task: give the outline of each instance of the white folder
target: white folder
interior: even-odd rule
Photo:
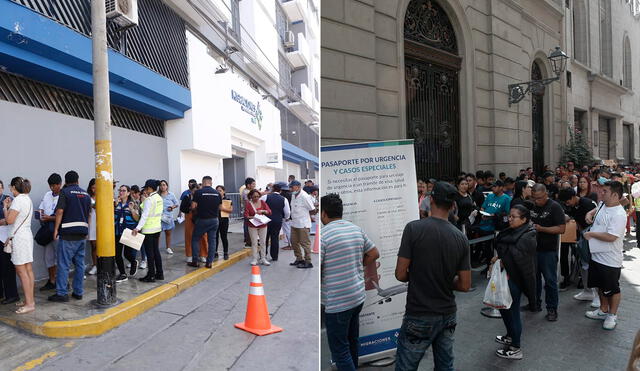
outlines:
[[[254,226],[258,227],[262,225],[264,225],[270,222],[272,220],[271,219],[264,215],[262,215],[256,214],[250,221]]]
[[[133,237],[132,230],[128,228],[124,230],[119,242],[136,250],[140,250],[145,237],[145,235],[141,233],[137,233],[135,237],[134,235]]]

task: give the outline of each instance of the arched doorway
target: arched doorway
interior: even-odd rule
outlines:
[[[460,105],[459,74],[462,60],[459,55],[455,32],[447,14],[436,0],[411,0],[406,11],[404,26],[405,76],[407,136],[415,140],[416,174],[419,179],[453,177],[460,172],[461,155],[460,144]]]
[[[542,171],[545,165],[544,156],[544,101],[545,87],[543,86],[536,89],[532,89],[531,93],[532,123],[532,166],[536,174],[542,175]],[[543,80],[542,71],[538,62],[534,61],[531,71],[531,80]]]

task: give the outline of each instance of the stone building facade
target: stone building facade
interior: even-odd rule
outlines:
[[[639,91],[640,83],[638,64],[640,56],[640,0],[572,0],[571,12],[567,12],[565,25],[572,57],[567,76],[571,81],[567,97],[568,113],[568,121],[574,123],[576,128],[583,130],[588,136],[596,158],[604,160],[609,159],[625,164],[639,162],[638,141],[638,133],[640,114],[640,95],[633,93]]]
[[[322,133],[322,144],[409,138],[415,138],[418,176],[454,175],[458,172],[485,169],[515,174],[519,168],[557,164],[561,154],[559,147],[567,140],[569,131],[576,120],[586,132],[599,157],[601,142],[607,142],[609,151],[601,154],[627,162],[622,139],[625,133],[637,133],[638,97],[632,94],[639,71],[633,74],[633,64],[628,62],[624,81],[623,45],[631,45],[627,60],[636,61],[633,45],[640,33],[637,17],[633,15],[635,0],[334,0],[322,2]],[[566,72],[559,79],[516,104],[509,105],[507,85],[534,79],[556,77],[547,56],[557,45],[570,56]],[[610,46],[605,65],[606,73],[602,72],[600,43]],[[578,26],[578,46],[581,62],[574,57],[574,29]],[[632,135],[629,145],[634,156],[639,152]],[[600,125],[609,127],[608,136],[600,133]],[[631,84],[631,89],[620,86],[626,82]],[[577,8],[578,22],[573,19]]]

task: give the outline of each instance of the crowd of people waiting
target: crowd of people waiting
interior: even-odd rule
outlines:
[[[513,302],[509,308],[499,310],[507,333],[494,338],[502,347],[495,352],[499,358],[522,359],[521,339],[522,331],[521,311],[542,312],[543,290],[547,321],[558,321],[559,291],[564,291],[574,284],[581,290],[572,298],[590,302],[593,309],[585,312],[587,318],[601,321],[604,330],[615,330],[621,297],[619,281],[623,262],[623,242],[625,235],[631,232],[631,221],[640,222],[640,169],[598,165],[577,168],[570,162],[553,170],[546,168],[538,176],[532,168],[522,169],[512,178],[501,172],[497,177],[491,172],[462,173],[455,179],[419,180],[417,185],[420,219],[406,225],[399,248],[395,276],[399,281],[408,282],[406,310],[398,337],[395,370],[416,370],[427,348],[433,346],[435,369],[453,370],[453,347],[456,322],[456,306],[453,291],[471,291],[471,267],[487,273],[497,261],[507,272],[509,289]],[[359,227],[342,220],[342,203],[338,194],[329,194],[321,198],[323,229],[321,242],[322,266],[322,296],[330,348],[339,370],[354,370],[358,365],[357,345],[358,332],[357,319],[364,300],[364,278],[352,273],[348,281],[344,273],[360,271],[379,255],[375,246]],[[520,306],[522,294],[528,298],[528,305]],[[558,284],[558,262],[563,280]],[[576,236],[570,238],[572,227]],[[341,238],[339,231],[349,237]],[[343,289],[348,282],[350,290]]]
[[[25,314],[35,311],[33,260],[34,241],[43,247],[44,262],[48,272],[48,279],[39,291],[56,290],[47,300],[57,302],[69,302],[69,273],[73,269],[71,297],[77,300],[83,299],[85,274],[93,275],[97,273],[96,226],[96,180],[91,178],[86,189],[79,187],[79,174],[72,170],[65,173],[64,186],[60,174],[51,174],[47,180],[50,191],[46,192],[38,208],[34,210],[30,195],[32,182],[22,177],[14,177],[9,184],[10,195],[4,195],[4,183],[0,180],[0,229],[7,236],[0,237],[0,304],[18,304],[16,313]],[[198,268],[202,262],[209,269],[218,257],[218,244],[222,241],[222,259],[229,260],[229,244],[227,236],[230,216],[234,207],[222,184],[212,188],[212,177],[204,176],[200,184],[192,178],[178,200],[170,190],[167,180],[148,179],[142,187],[135,185],[120,185],[114,198],[115,257],[117,270],[116,282],[121,283],[136,275],[139,270],[147,269],[147,274],[138,279],[144,283],[165,279],[159,245],[161,234],[165,235],[166,254],[174,254],[170,238],[177,222],[184,222],[186,265]],[[267,265],[278,259],[281,228],[290,248],[294,250],[296,259],[291,265],[300,268],[311,268],[310,234],[313,215],[318,211],[318,189],[309,179],[304,186],[291,175],[288,182],[269,183],[265,191],[258,190],[254,179],[248,177],[240,191],[242,197],[246,244],[253,249],[252,266],[260,263]],[[142,260],[137,259],[137,250],[120,242],[121,237],[127,228],[134,236],[141,232],[145,237],[140,251]],[[85,250],[89,246],[92,265],[85,267]],[[24,296],[22,302],[17,289],[16,274],[20,280]],[[34,218],[40,223],[37,233],[33,235],[31,223]],[[268,218],[256,221],[255,215],[262,215]],[[129,262],[125,269],[124,258]]]

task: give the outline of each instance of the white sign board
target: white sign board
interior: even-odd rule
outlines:
[[[361,227],[378,248],[380,256],[376,264],[365,269],[365,281],[366,299],[360,315],[360,361],[366,362],[386,357],[394,353],[397,346],[397,337],[405,311],[407,284],[395,280],[395,268],[398,250],[405,225],[419,216],[416,183],[416,177],[413,140],[362,143],[321,147],[321,189],[323,194],[338,193],[343,201],[343,218]]]

